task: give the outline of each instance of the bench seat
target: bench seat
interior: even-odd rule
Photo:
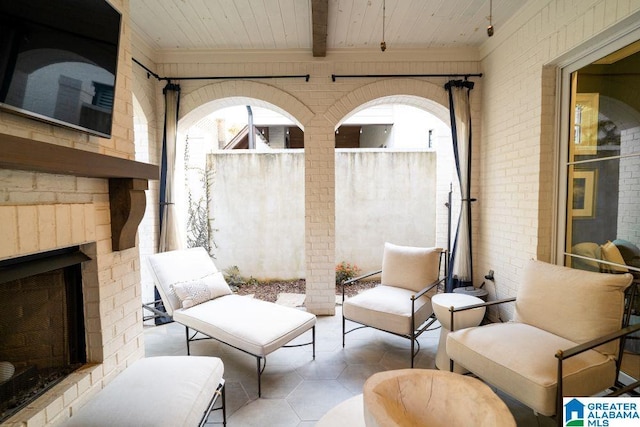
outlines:
[[[89,427],[112,426],[127,427],[196,426],[204,424],[218,396],[222,395],[223,424],[226,425],[226,415],[224,405],[224,366],[221,360],[216,357],[160,356],[140,359],[127,368],[79,409],[72,407],[72,415],[63,426],[68,427]]]

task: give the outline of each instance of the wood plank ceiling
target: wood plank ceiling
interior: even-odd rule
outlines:
[[[190,50],[309,50],[314,56],[323,57],[327,51],[341,49],[378,49],[382,40],[383,0],[130,0],[132,29],[155,51]],[[476,47],[486,41],[490,0],[386,0],[385,40],[389,50],[394,49]],[[492,21],[497,35],[502,26],[530,0],[493,0]]]

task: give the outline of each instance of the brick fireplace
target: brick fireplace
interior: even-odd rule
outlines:
[[[0,250],[0,258],[5,259],[76,245],[92,259],[82,264],[82,283],[86,338],[87,364],[71,374],[6,422],[10,426],[34,426],[53,425],[67,417],[73,406],[89,398],[132,362],[143,356],[142,319],[139,280],[139,260],[137,248],[116,252],[111,251],[111,242],[108,200],[108,182],[104,180],[14,171],[0,170],[0,181],[20,192],[24,205],[0,206],[0,235],[4,236]],[[70,203],[38,203],[45,193],[56,199],[67,199]],[[61,192],[53,191],[55,187],[63,188]]]
[[[0,261],[75,246],[90,258],[81,268],[87,363],[58,383],[3,424],[12,427],[55,426],[68,417],[75,407],[89,399],[131,363],[144,355],[140,276],[140,259],[136,239],[137,223],[129,221],[144,214],[144,204],[139,208],[148,180],[158,179],[158,167],[129,161],[135,157],[132,92],[131,48],[128,0],[109,0],[122,14],[122,21],[112,138],[104,139],[0,111]]]
[[[86,363],[86,344],[84,324],[84,301],[82,295],[82,278],[81,265],[90,259],[76,246],[68,248],[0,261],[0,349],[0,359],[6,367],[14,366],[13,376],[7,379],[3,376],[0,386],[0,423],[15,414],[68,375]],[[10,370],[4,373],[7,377]]]
[[[145,168],[151,166],[121,159],[117,163],[116,171],[111,175],[99,171],[101,166],[93,167],[80,160],[86,170],[67,172],[57,170],[64,158],[43,169],[57,173],[42,172],[42,166],[13,165],[9,150],[3,145],[7,137],[0,134],[0,261],[75,246],[90,259],[81,264],[83,307],[87,362],[6,421],[7,426],[38,426],[55,425],[69,416],[76,406],[85,402],[132,362],[144,356],[142,321],[139,253],[135,241],[136,224],[127,224],[128,218],[139,216],[144,207],[133,208],[138,193],[145,194],[146,180],[135,176],[141,170],[152,178],[157,172],[157,167]],[[108,164],[115,158],[103,155],[101,165]],[[31,152],[30,159],[39,158]],[[49,151],[41,157],[51,157]]]

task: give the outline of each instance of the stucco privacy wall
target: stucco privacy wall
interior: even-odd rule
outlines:
[[[156,73],[162,76],[184,76],[310,75],[309,81],[293,78],[271,79],[258,81],[242,80],[217,81],[197,80],[179,81],[182,91],[180,114],[182,123],[194,122],[196,117],[204,117],[207,111],[203,106],[211,102],[238,106],[246,98],[261,100],[283,111],[305,130],[305,263],[307,287],[306,308],[317,314],[334,314],[335,250],[335,180],[334,131],[344,119],[367,103],[383,98],[399,103],[403,96],[432,101],[414,105],[436,113],[445,120],[448,103],[443,86],[447,78],[379,78],[331,79],[331,74],[363,74],[478,73],[477,51],[470,49],[393,52],[390,47],[384,54],[378,51],[343,53],[330,53],[324,58],[313,58],[309,52],[273,53],[269,54],[257,53],[160,52],[149,56],[155,60]],[[472,114],[475,132],[480,129],[479,104],[482,91],[482,79],[477,79],[476,87],[472,93]],[[134,72],[145,76],[146,72],[138,66]],[[482,143],[476,134],[475,142],[478,151]],[[473,173],[476,178],[480,175],[477,166]],[[135,87],[133,92],[146,89]]]
[[[139,273],[140,266],[137,248],[116,252],[112,252],[108,186],[108,180],[0,169],[0,260],[78,244],[93,260],[84,264],[82,269],[88,354],[90,365],[75,372],[9,420],[5,426],[30,425],[39,426],[56,424],[68,416],[72,406],[85,401],[112,379],[129,364],[144,355],[140,300]],[[112,0],[112,4],[123,13],[123,21],[116,88],[113,135],[111,139],[100,138],[6,113],[0,111],[0,133],[19,136],[53,144],[130,159],[134,158],[133,123],[132,119],[130,29],[128,23],[128,0]]]
[[[207,166],[210,224],[215,245],[211,245],[219,269],[237,266],[243,276],[261,279],[284,279],[305,277],[304,202],[304,152],[300,150],[276,150],[259,153],[244,150],[208,154]],[[380,269],[385,241],[409,245],[436,246],[436,153],[432,151],[409,151],[397,152],[381,149],[357,149],[353,150],[336,150],[336,202],[335,206],[336,228],[335,260],[357,264],[365,272]]]
[[[436,246],[436,189],[437,185],[436,156],[435,151],[409,151],[395,152],[383,149],[369,150],[354,149],[350,150],[336,150],[336,169],[335,173],[336,191],[336,261],[355,263],[365,272],[378,270],[381,266],[385,242],[415,246]]]
[[[567,0],[533,0],[503,28],[496,28],[495,36],[484,44],[481,49],[483,78],[482,118],[481,183],[480,202],[478,208],[481,230],[476,243],[475,272],[483,274],[491,268],[495,271],[495,291],[500,298],[515,295],[522,266],[530,257],[551,261],[554,244],[553,214],[556,210],[554,168],[558,161],[556,114],[555,65],[560,59],[567,61],[567,56],[577,58],[600,44],[614,33],[621,33],[640,22],[640,0],[571,1]]]

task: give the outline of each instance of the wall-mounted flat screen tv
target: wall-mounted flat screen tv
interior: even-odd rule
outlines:
[[[117,70],[121,15],[107,0],[0,0],[0,108],[58,125],[69,127],[107,138],[111,136],[115,85]]]

